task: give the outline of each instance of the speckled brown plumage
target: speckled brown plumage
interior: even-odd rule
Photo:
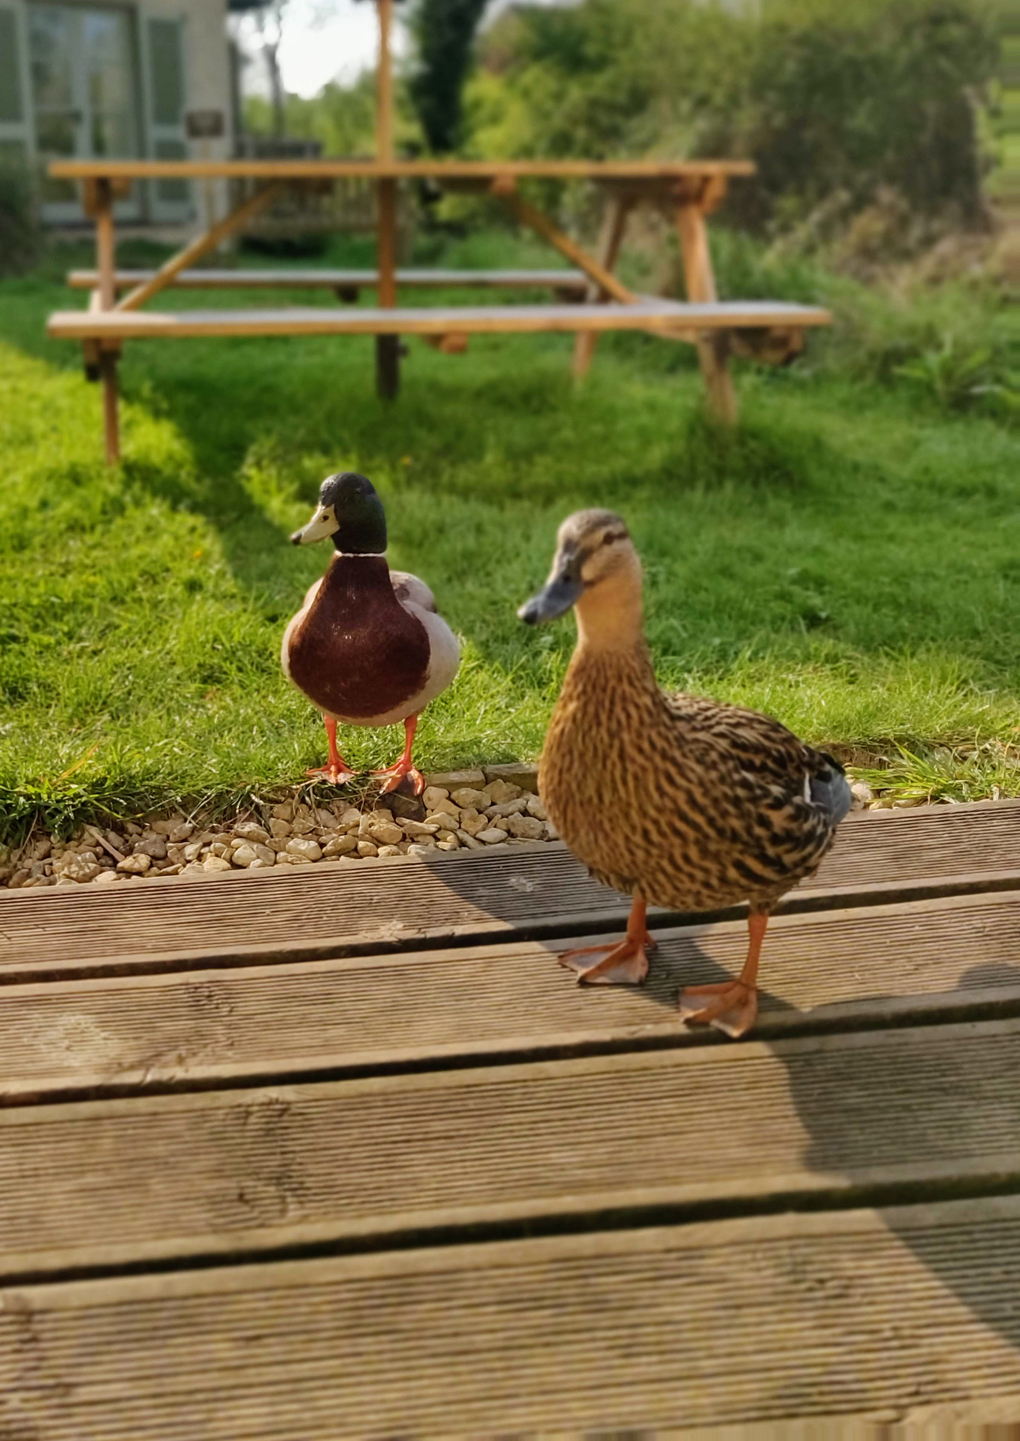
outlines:
[[[801,742],[780,723],[756,712],[688,695],[666,696],[658,687],[645,641],[624,653],[577,648],[550,723],[541,762],[539,786],[545,804],[564,841],[599,881],[629,894],[639,891],[649,903],[681,911],[711,910],[748,900],[754,908],[769,909],[787,889],[816,869],[836,831],[831,815],[805,796],[805,775],[827,779],[834,771],[829,759]]]
[[[567,845],[601,882],[635,897],[624,941],[569,951],[559,958],[586,983],[639,983],[647,973],[646,903],[684,912],[713,910],[746,901],[750,906],[748,958],[738,980],[687,988],[681,998],[681,1012],[687,1019],[712,1023],[735,1037],[748,1031],[757,1013],[756,974],[768,912],[787,890],[818,867],[850,802],[849,788],[836,761],[804,744],[781,724],[759,713],[689,695],[666,696],[658,686],[642,628],[641,565],[622,519],[609,511],[585,511],[572,516],[561,526],[555,560],[546,587],[518,613],[529,624],[551,619],[575,607],[579,639],[551,720],[540,765],[539,789],[550,816]]]

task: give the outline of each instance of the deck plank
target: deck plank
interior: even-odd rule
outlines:
[[[595,884],[562,845],[545,844],[490,853],[454,854],[359,864],[336,863],[191,880],[150,881],[102,890],[90,887],[0,892],[0,982],[28,982],[40,978],[329,957],[348,954],[416,949],[446,942],[560,935],[611,928],[623,920],[630,902]],[[785,907],[905,900],[917,895],[1020,886],[1020,801],[898,812],[874,812],[848,819],[817,875],[790,895]]]
[[[681,1027],[675,1005],[680,987],[739,969],[746,944],[746,925],[742,921],[662,930],[645,987],[580,987],[554,960],[566,943],[525,942],[310,962],[17,985],[4,988],[0,1005],[0,1102],[319,1076],[556,1055],[656,1045],[705,1044],[719,1039],[714,1032]],[[763,964],[758,1037],[932,1018],[987,1016],[1020,1007],[1020,892],[775,917],[770,926]]]
[[[782,1216],[598,1234],[10,1289],[0,1292],[0,1432],[50,1441],[262,1441],[526,1434],[556,1435],[782,1423],[789,1418],[869,1418],[892,1422],[923,1407],[985,1406],[1020,1392],[1020,1197],[864,1211]]]
[[[323,1083],[22,1107],[0,1112],[0,1275],[24,1277],[185,1258],[240,1257],[279,1248],[413,1238],[424,1234],[577,1221],[593,1226],[614,1217],[705,1215],[823,1201],[830,1205],[849,1195],[872,1202],[908,1188],[928,1196],[946,1187],[1020,1188],[1020,1018],[1001,1021],[921,1027]]]

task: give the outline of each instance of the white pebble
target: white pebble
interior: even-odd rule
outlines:
[[[439,820],[422,822],[410,819],[406,819],[402,821],[403,830],[410,836],[436,835],[440,831],[441,827]]]
[[[495,845],[500,844],[507,839],[507,831],[496,827],[481,830],[477,835],[477,839],[486,845]]]
[[[150,868],[152,863],[150,856],[144,853],[139,853],[126,857],[118,863],[117,869],[125,874],[138,875],[144,875]]]
[[[512,836],[532,840],[540,840],[545,834],[545,822],[532,817],[521,815],[513,815],[506,821],[507,829]]]
[[[286,844],[286,852],[309,862],[319,861],[322,857],[322,849],[316,841],[300,836],[294,836]]]
[[[490,804],[500,804],[514,800],[521,796],[522,792],[520,787],[501,778],[499,778],[485,785],[484,792],[490,799]]]
[[[453,791],[451,799],[461,808],[470,807],[482,812],[492,802],[485,792],[468,787]]]

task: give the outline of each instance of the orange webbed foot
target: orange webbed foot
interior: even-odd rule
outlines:
[[[681,1018],[686,1023],[708,1024],[735,1039],[747,1033],[755,1023],[758,1005],[756,988],[738,979],[724,982],[688,987],[681,993],[679,1004]],[[703,1004],[701,997],[716,999]]]
[[[356,777],[356,773],[352,771],[342,764],[338,766],[328,764],[321,767],[306,770],[305,774],[307,778],[312,779],[325,780],[337,787],[345,784]]]
[[[410,779],[414,795],[421,795],[424,788],[424,778],[414,765],[412,759],[412,747],[418,720],[418,715],[412,715],[405,720],[405,749],[399,760],[390,766],[371,772],[372,776],[384,778],[380,793],[385,794],[397,790],[405,777]]]
[[[646,951],[654,949],[655,943],[647,930],[641,940],[627,936],[620,942],[571,950],[558,956],[559,964],[576,972],[578,983],[589,984],[620,984],[639,985],[645,980],[649,967]],[[602,959],[586,962],[585,958],[598,956]]]

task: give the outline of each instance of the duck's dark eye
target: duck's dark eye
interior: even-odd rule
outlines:
[[[602,545],[607,546],[622,538],[622,537],[614,533],[607,533],[603,536]]]

